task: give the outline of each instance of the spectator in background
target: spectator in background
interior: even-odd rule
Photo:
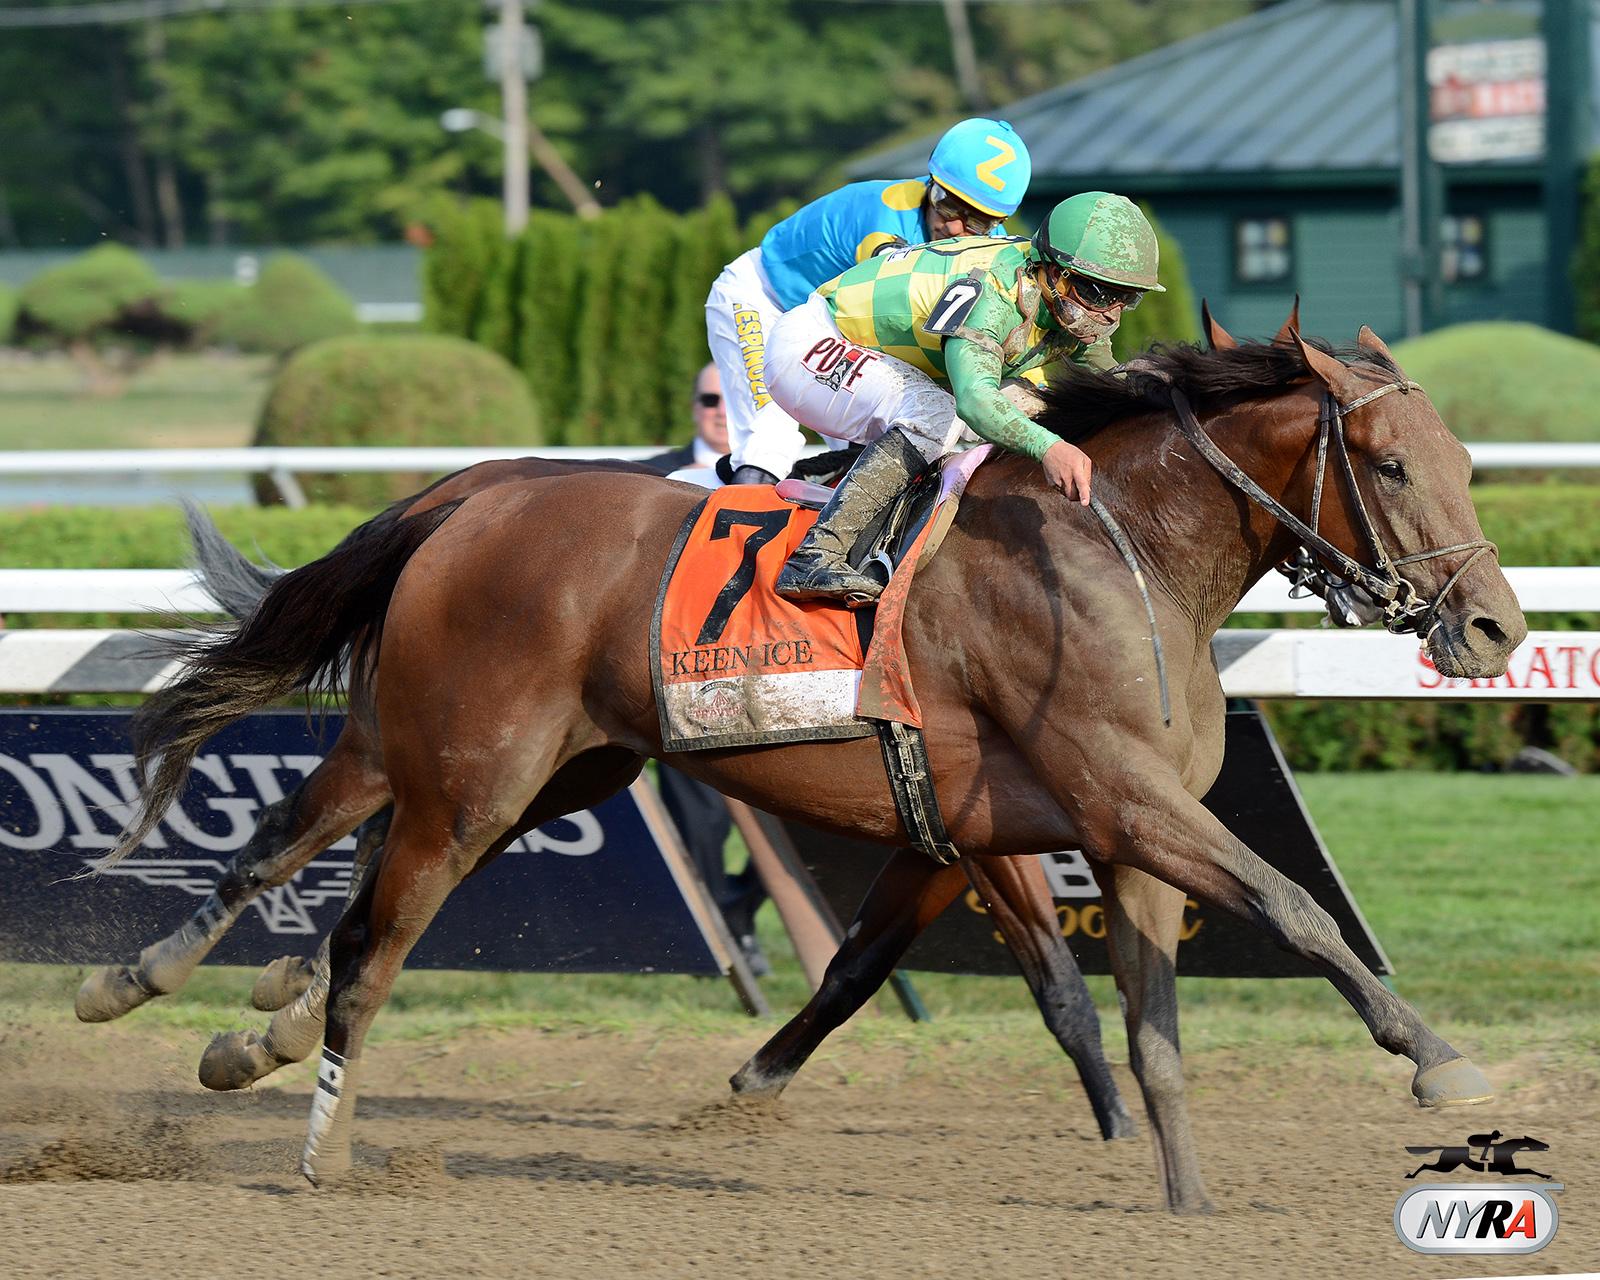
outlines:
[[[680,447],[644,460],[645,465],[670,474],[672,478],[715,488],[721,484],[715,472],[718,460],[729,453],[729,432],[720,376],[715,364],[706,364],[697,377],[691,409],[695,430],[692,440]]]
[[[732,822],[720,793],[662,763],[657,774],[663,801],[688,850],[757,977],[771,970],[755,939],[753,918],[766,893],[752,865],[735,877],[727,874],[724,851]],[[713,488],[720,486],[715,470],[718,460],[729,452],[727,421],[717,366],[707,363],[696,380],[691,410],[695,428],[694,438],[684,445],[644,460],[644,464],[679,479]]]

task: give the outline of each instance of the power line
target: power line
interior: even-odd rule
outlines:
[[[57,28],[96,25],[117,25],[204,13],[220,13],[282,9],[302,9],[336,7],[349,8],[378,5],[419,3],[423,0],[107,0],[107,2],[48,8],[33,6],[0,9],[0,28],[19,29]]]

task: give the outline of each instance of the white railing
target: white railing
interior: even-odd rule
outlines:
[[[270,477],[288,506],[303,506],[306,501],[295,479],[296,473],[399,472],[447,473],[490,460],[534,456],[562,460],[638,460],[661,452],[668,446],[614,446],[366,447],[273,447],[217,449],[80,450],[15,451],[0,453],[0,476],[36,476],[167,474],[258,474]],[[1600,469],[1600,443],[1480,443],[1467,445],[1476,470]]]

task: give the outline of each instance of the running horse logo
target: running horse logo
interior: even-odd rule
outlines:
[[[1448,1174],[1463,1167],[1480,1172],[1491,1172],[1505,1176],[1532,1175],[1548,1181],[1552,1176],[1535,1170],[1518,1168],[1515,1163],[1516,1153],[1523,1151],[1548,1151],[1548,1143],[1525,1135],[1520,1138],[1505,1138],[1497,1128],[1488,1134],[1469,1135],[1465,1146],[1407,1146],[1405,1150],[1414,1155],[1427,1155],[1437,1152],[1439,1157],[1404,1176],[1411,1180],[1426,1169]]]
[[[289,883],[265,890],[252,904],[271,933],[281,935],[313,934],[320,931],[312,913],[329,900],[342,904],[349,894],[352,861],[325,861],[298,873]],[[218,879],[225,869],[222,862],[212,859],[146,859],[130,858],[111,868],[106,874],[131,877],[151,888],[175,889],[197,897],[207,897],[215,890]]]

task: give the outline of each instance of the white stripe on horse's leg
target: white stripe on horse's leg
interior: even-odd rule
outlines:
[[[307,1134],[299,1166],[302,1174],[316,1186],[350,1168],[351,1130],[355,1107],[355,1062],[324,1047],[312,1102]]]

